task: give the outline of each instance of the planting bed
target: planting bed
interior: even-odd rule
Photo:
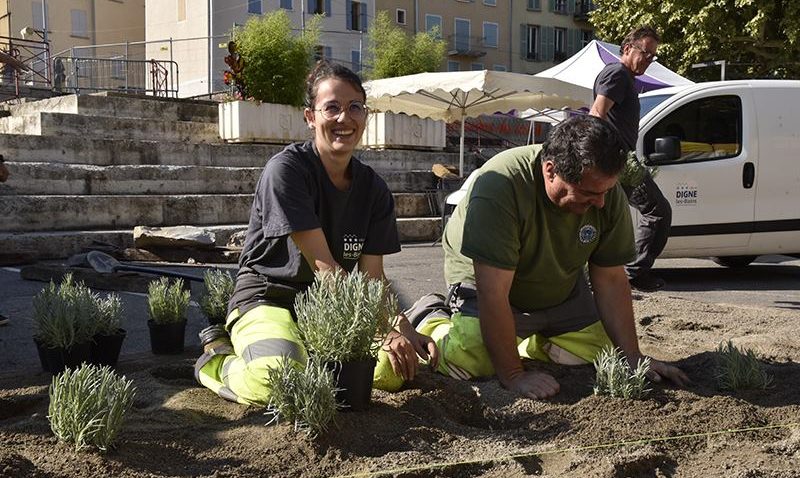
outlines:
[[[335,429],[313,441],[287,424],[269,426],[261,410],[228,403],[193,382],[191,360],[162,358],[159,363],[123,364],[122,370],[139,388],[116,451],[105,455],[95,452],[75,453],[70,446],[57,443],[47,423],[47,376],[9,378],[0,383],[0,476],[23,477],[279,476],[373,476],[371,472],[387,471],[387,476],[418,477],[513,477],[534,475],[596,477],[800,477],[800,319],[796,310],[757,309],[707,304],[653,294],[635,300],[638,333],[645,353],[675,361],[695,380],[690,388],[682,390],[656,385],[646,400],[634,401],[592,396],[593,367],[546,367],[561,384],[561,394],[549,401],[521,399],[501,388],[496,381],[460,382],[425,371],[399,394],[375,392],[369,412],[339,413]],[[737,346],[753,348],[766,362],[766,370],[774,376],[773,388],[763,391],[718,392],[714,378],[714,351],[720,342],[731,338]]]

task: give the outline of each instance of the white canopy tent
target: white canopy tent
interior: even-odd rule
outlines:
[[[608,64],[619,62],[619,46],[605,42],[593,40],[577,53],[559,64],[535,75],[539,78],[546,78],[557,79],[574,86],[578,86],[587,90],[584,106],[590,106],[592,101],[592,92],[595,79],[602,69]],[[641,93],[665,87],[693,84],[693,82],[670,70],[657,62],[653,62],[644,74],[635,78],[637,91]]]
[[[476,71],[426,73],[369,81],[364,84],[368,106],[374,111],[402,113],[451,122],[461,121],[459,174],[463,176],[464,162],[464,119],[481,115],[527,108],[543,109],[547,108],[580,107],[586,102],[586,93],[584,88],[552,78],[541,78],[525,74],[484,70]]]

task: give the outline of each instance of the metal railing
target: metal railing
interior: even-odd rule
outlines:
[[[13,96],[20,97],[20,86],[49,89],[51,86],[49,66],[50,56],[49,44],[43,41],[0,36],[0,50],[1,50],[18,59],[28,67],[28,71],[20,71],[7,66],[3,68],[0,78],[4,90],[13,90]]]
[[[53,60],[53,89],[59,92],[76,92],[115,91],[136,94],[147,94],[157,96],[178,97],[178,66],[176,62],[167,60],[134,60],[118,58],[89,58],[62,56]]]
[[[465,36],[453,34],[448,36],[448,56],[459,56],[478,57],[486,55],[485,46],[485,38],[478,36]]]

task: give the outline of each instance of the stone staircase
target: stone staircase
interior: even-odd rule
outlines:
[[[217,233],[217,244],[224,245],[230,235],[246,227],[253,190],[265,162],[281,149],[282,145],[248,144],[223,144],[218,137],[217,103],[105,93],[98,95],[69,95],[5,107],[7,116],[0,118],[0,151],[5,157],[12,177],[0,187],[0,254],[19,253],[41,258],[62,258],[78,252],[96,240],[126,248],[132,245],[132,228],[137,225],[164,226],[187,224],[206,227]],[[458,164],[456,153],[402,150],[362,151],[359,157],[385,179],[395,197],[401,241],[434,241],[441,233],[435,194],[436,178],[430,171],[433,163]]]

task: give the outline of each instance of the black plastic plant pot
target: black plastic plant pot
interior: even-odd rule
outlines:
[[[346,362],[327,362],[325,367],[333,372],[336,386],[339,390],[336,394],[336,401],[345,406],[344,410],[361,411],[367,410],[370,404],[373,381],[374,371],[376,364],[376,360],[370,358],[369,360]]]
[[[186,321],[174,323],[163,323],[165,324],[156,323],[152,320],[148,320],[148,325],[150,333],[151,346],[153,354],[166,354],[171,355],[184,353],[184,341]]]
[[[43,344],[38,339],[34,339],[42,365],[42,369],[54,375],[61,373],[68,368],[75,368],[86,362],[90,362],[91,350],[91,343],[76,344],[69,348],[50,348]]]
[[[91,348],[91,355],[90,362],[95,365],[115,367],[118,361],[122,345],[126,335],[125,329],[118,329],[113,335],[98,335],[94,336]]]

